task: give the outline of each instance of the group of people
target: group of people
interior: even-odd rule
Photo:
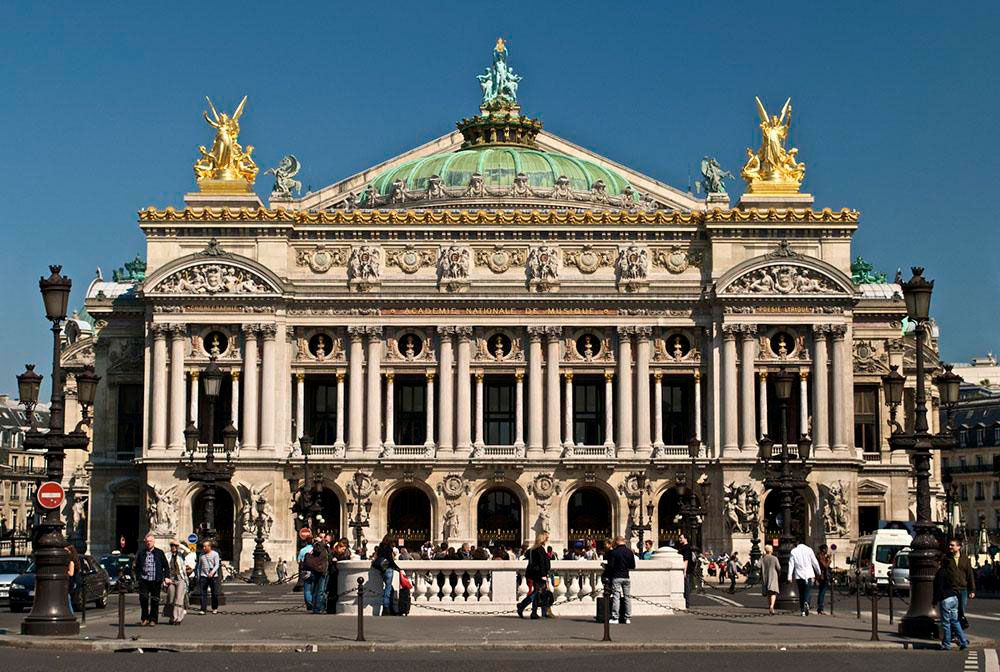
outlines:
[[[303,584],[303,593],[306,610],[315,614],[335,613],[338,597],[337,591],[338,565],[340,561],[355,559],[358,557],[352,550],[347,538],[334,539],[331,534],[317,534],[315,539],[307,527],[300,532],[304,542],[297,556],[299,574]]]
[[[190,551],[176,539],[170,540],[168,553],[157,547],[155,537],[148,533],[144,539],[144,547],[136,554],[133,566],[133,574],[137,580],[140,605],[140,626],[157,626],[161,610],[160,605],[162,592],[166,587],[167,597],[163,611],[171,625],[180,625],[188,611],[191,587],[197,585],[200,591],[200,614],[206,614],[210,605],[212,614],[218,613],[221,572],[221,558],[210,541],[203,542],[200,553]]]

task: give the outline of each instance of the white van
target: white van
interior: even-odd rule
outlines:
[[[848,585],[854,591],[860,585],[863,590],[867,590],[873,580],[880,589],[888,589],[888,574],[891,569],[892,562],[898,552],[911,545],[913,537],[909,532],[903,529],[879,529],[871,535],[860,538],[855,545],[853,555],[850,561],[851,567],[848,577]],[[855,571],[860,569],[860,575]]]

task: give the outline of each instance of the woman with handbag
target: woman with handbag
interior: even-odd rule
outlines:
[[[174,625],[180,625],[186,615],[189,583],[189,569],[186,560],[186,553],[182,553],[179,540],[173,538],[170,543],[170,551],[168,558],[167,602],[170,612],[169,624]]]
[[[387,533],[375,551],[375,556],[372,562],[372,567],[380,571],[384,582],[381,616],[396,615],[392,597],[394,578],[399,569],[395,561],[395,554],[398,553],[392,538]]]
[[[547,589],[547,585],[551,564],[545,546],[549,537],[548,531],[540,531],[536,536],[534,543],[527,553],[528,562],[524,577],[528,585],[529,593],[517,606],[517,613],[520,618],[524,618],[523,612],[529,603],[531,604],[531,619],[539,619],[538,608],[542,608],[541,618],[547,618],[547,606],[543,603],[544,595]]]

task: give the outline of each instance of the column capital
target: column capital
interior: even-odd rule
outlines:
[[[516,382],[523,382],[524,376],[524,371],[522,370],[517,370],[514,375],[515,377]]]
[[[155,323],[155,322],[150,325],[150,330],[154,338],[158,340],[165,340],[168,334],[171,330],[172,325],[164,323]]]
[[[634,332],[637,337],[640,341],[648,339],[652,334],[652,326],[634,326]]]
[[[723,324],[721,329],[724,340],[735,340],[738,333],[741,333],[742,329],[742,325],[738,324],[733,324]]]
[[[277,325],[270,323],[260,324],[260,330],[262,335],[265,340],[275,340],[277,333]]]
[[[478,370],[473,373],[477,382],[478,383],[483,381],[485,376],[484,372],[482,370]]]
[[[658,383],[662,381],[663,375],[662,371],[659,369],[655,369],[653,372],[653,376],[654,380]]]
[[[766,370],[760,370],[759,372],[759,376],[761,381],[766,381],[768,378],[768,371]]]
[[[702,374],[700,370],[696,370],[693,374],[693,378],[696,382],[701,380],[702,376]]]
[[[471,326],[454,326],[455,333],[458,337],[460,341],[467,341],[471,340],[473,330]]]
[[[614,377],[614,372],[612,371],[605,371],[604,374],[604,378],[606,383],[609,383],[613,381]]]
[[[431,382],[435,379],[436,373],[434,370],[427,370],[425,373],[427,382],[429,383]]]
[[[172,339],[177,340],[183,339],[187,337],[188,329],[188,325],[185,323],[172,323],[165,325],[171,335]]]
[[[363,326],[353,325],[347,327],[348,334],[352,341],[362,341],[366,333],[366,327]]]
[[[630,336],[636,333],[636,327],[629,325],[621,325],[617,327],[617,333],[621,336]]]
[[[571,382],[573,380],[574,374],[572,370],[568,370],[563,373],[563,374],[567,382]]]
[[[383,372],[387,381],[393,381],[395,375],[393,370],[386,370]]]
[[[190,377],[191,375],[192,380],[198,380],[200,375],[200,371],[196,369],[190,372]],[[237,373],[239,372],[235,372],[233,373]]]
[[[832,325],[828,324],[813,324],[812,328],[814,335],[819,336],[825,336],[830,333]]]
[[[457,328],[453,326],[437,326],[436,331],[439,335],[443,337],[454,336]]]
[[[297,372],[294,374],[297,382],[302,383],[300,382],[304,382],[305,377],[305,373],[303,372]]]
[[[844,339],[846,335],[847,331],[847,326],[843,324],[835,324],[830,326],[830,331],[835,341]]]
[[[366,335],[370,338],[381,338],[383,334],[383,328],[380,326],[373,326],[369,325],[364,327],[364,331]]]
[[[337,371],[336,376],[338,383],[343,383],[346,377],[346,375],[344,371]]]
[[[753,324],[744,323],[739,325],[741,335],[744,340],[751,339],[755,339],[757,332],[757,325]]]
[[[535,342],[540,342],[542,337],[545,333],[545,327],[539,326],[527,326],[527,332],[530,341]]]
[[[808,370],[802,369],[804,370],[800,370],[799,374],[800,376],[800,380],[805,381],[807,381],[809,377],[809,373]]]
[[[256,339],[258,335],[261,330],[261,324],[257,323],[246,323],[241,325],[241,330],[243,331],[245,338],[250,339]]]
[[[545,335],[550,342],[554,341],[558,341],[562,336],[563,328],[556,326],[545,326],[544,331]]]
[[[234,370],[230,372],[231,374],[231,379],[235,382],[239,380],[240,378],[241,372],[238,370]],[[194,377],[197,378],[197,374],[195,371]]]

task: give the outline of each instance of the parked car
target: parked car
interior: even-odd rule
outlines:
[[[907,593],[910,591],[909,570],[909,555],[911,551],[910,546],[902,549],[898,552],[893,560],[891,571],[894,591]]]
[[[111,588],[113,592],[117,592],[119,580],[123,584],[126,592],[132,592],[135,588],[135,584],[133,572],[134,555],[124,555],[116,552],[100,557],[100,564],[108,574]]]
[[[106,570],[91,555],[81,555],[81,568],[86,589],[78,592],[73,599],[73,608],[78,611],[81,607],[81,600],[85,592],[88,604],[92,603],[98,608],[104,609],[107,605],[110,589],[110,581]],[[11,584],[9,592],[9,607],[11,612],[19,613],[32,606],[35,592],[35,566],[32,562],[24,572],[15,579]]]
[[[854,548],[854,552],[848,563],[852,566],[848,576],[850,592],[858,590],[867,591],[873,585],[885,590],[888,585],[888,574],[893,560],[898,552],[909,546],[913,540],[911,534],[906,529],[880,529],[873,534],[859,538]]]
[[[25,556],[17,556],[13,557],[6,557],[0,558],[0,601],[6,601],[9,596],[9,589],[11,584],[17,576],[21,574],[26,570],[30,563],[30,559]]]

